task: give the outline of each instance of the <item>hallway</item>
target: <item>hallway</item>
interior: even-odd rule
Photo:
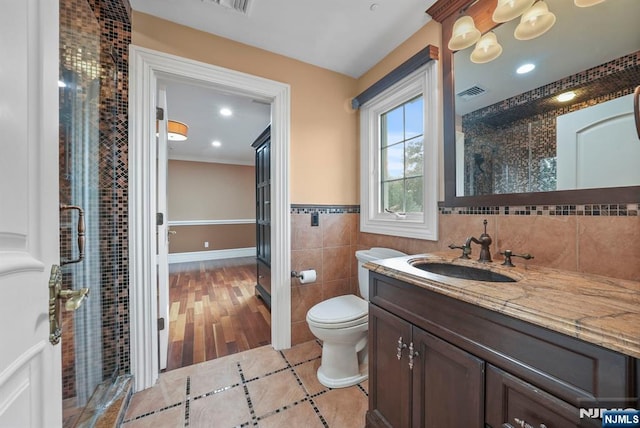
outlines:
[[[270,344],[271,326],[271,314],[262,300],[255,296],[256,272],[255,257],[240,258],[173,264],[169,265],[169,298],[170,302],[169,343],[167,370],[171,370]]]

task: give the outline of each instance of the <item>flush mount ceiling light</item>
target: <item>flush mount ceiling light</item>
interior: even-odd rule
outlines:
[[[531,7],[535,0],[498,0],[497,6],[493,13],[492,18],[494,22],[501,23],[509,21],[523,14],[528,9]]]
[[[475,63],[480,64],[490,62],[500,56],[503,50],[502,46],[498,43],[497,38],[494,32],[489,32],[481,37],[471,55],[470,60]]]
[[[187,140],[188,126],[181,122],[169,120],[167,124],[167,132],[168,132],[167,136],[168,140],[173,141],[183,141]]]
[[[564,102],[569,101],[575,98],[576,97],[576,93],[572,91],[568,91],[570,92],[561,93],[563,94],[558,95],[557,100],[561,102]]]
[[[603,2],[606,0],[574,0],[574,4],[579,7],[589,7]]]
[[[530,72],[535,69],[535,64],[531,63],[527,63],[520,66],[516,69],[516,73],[519,74],[525,74]]]
[[[211,145],[214,147],[220,147],[222,145],[220,141],[216,140],[212,141]]]
[[[519,40],[530,40],[540,36],[549,30],[555,24],[556,18],[554,14],[549,11],[548,6],[544,0],[541,0],[536,3],[522,15],[520,24],[515,28],[514,37]]]
[[[481,33],[475,26],[473,19],[469,16],[461,16],[454,24],[452,32],[452,36],[448,44],[448,48],[452,51],[462,50],[474,44],[480,39]]]
[[[226,108],[221,108],[219,112],[221,115],[227,117],[232,115],[233,114],[231,109],[224,107]]]

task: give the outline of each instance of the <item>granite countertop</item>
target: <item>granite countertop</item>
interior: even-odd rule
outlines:
[[[640,282],[619,279],[535,266],[527,266],[527,262],[520,259],[514,259],[515,267],[502,266],[500,262],[482,263],[472,260],[458,259],[458,252],[414,255],[369,262],[363,266],[370,270],[414,285],[438,293],[553,330],[636,358],[640,358]],[[448,277],[428,272],[411,266],[415,262],[437,262],[478,267],[506,275],[518,281],[515,282],[485,282]]]

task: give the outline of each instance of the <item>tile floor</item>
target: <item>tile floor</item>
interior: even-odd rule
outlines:
[[[310,341],[283,351],[275,351],[269,345],[161,374],[158,385],[133,395],[124,419],[123,428],[146,427],[160,428],[165,427],[305,427],[364,428],[365,413],[368,406],[368,380],[350,388],[328,389],[317,381],[316,372],[321,360],[321,345],[315,341]]]

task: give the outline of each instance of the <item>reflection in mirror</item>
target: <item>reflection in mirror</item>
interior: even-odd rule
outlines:
[[[588,8],[578,8],[569,0],[546,0],[550,10],[557,16],[556,24],[547,32],[534,40],[520,41],[513,37],[519,18],[493,29],[504,51],[496,60],[482,64],[475,64],[469,59],[473,46],[454,54],[456,130],[456,196],[469,196],[640,185],[640,169],[636,166],[640,155],[640,142],[635,134],[632,94],[634,89],[640,82],[640,33],[637,20],[640,15],[640,0],[610,0]],[[528,63],[536,66],[529,73],[517,74],[516,68]],[[558,95],[569,91],[575,92],[575,98],[562,102],[557,99]]]

